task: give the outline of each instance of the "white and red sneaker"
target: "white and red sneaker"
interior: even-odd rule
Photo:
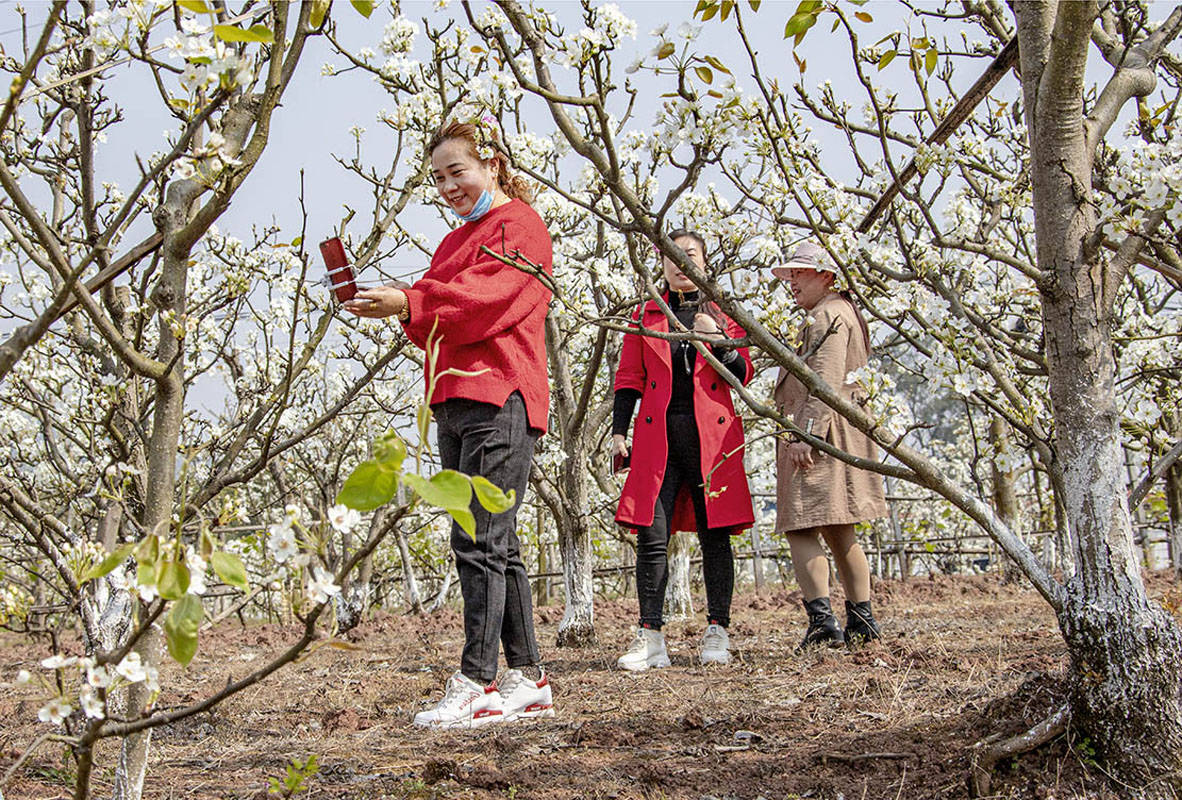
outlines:
[[[447,681],[443,699],[433,708],[416,714],[413,721],[416,726],[435,728],[471,728],[502,721],[504,717],[502,697],[495,681],[486,687],[481,686],[457,671]]]
[[[548,675],[542,670],[540,679],[536,681],[529,679],[519,669],[513,668],[506,671],[498,681],[503,704],[504,718],[506,722],[523,719],[553,717],[555,713]]]

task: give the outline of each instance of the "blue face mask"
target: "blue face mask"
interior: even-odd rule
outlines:
[[[482,191],[478,199],[470,212],[466,214],[462,214],[452,209],[453,214],[465,222],[474,221],[482,217],[490,210],[495,195],[488,189]]]

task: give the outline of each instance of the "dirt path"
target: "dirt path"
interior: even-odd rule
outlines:
[[[145,798],[265,798],[268,777],[281,776],[290,760],[317,754],[321,769],[308,783],[307,798],[694,798],[967,798],[968,747],[986,735],[1021,731],[1047,713],[1064,663],[1063,647],[1050,611],[1032,590],[1000,584],[992,577],[940,577],[879,585],[875,590],[887,640],[856,653],[792,654],[805,622],[797,597],[783,593],[737,598],[731,633],[736,663],[704,669],[695,663],[701,621],[667,627],[673,667],[641,674],[618,672],[613,662],[629,638],[635,601],[604,603],[597,608],[601,645],[581,652],[553,648],[560,607],[540,608],[541,634],[559,713],[554,720],[484,728],[473,732],[421,732],[408,725],[412,714],[434,701],[459,656],[460,616],[452,610],[425,619],[379,614],[351,635],[351,650],[322,646],[306,659],[208,713],[156,733]],[[190,702],[252,669],[296,636],[293,630],[266,625],[247,628],[229,627],[206,639],[190,669],[164,675],[163,708]],[[1097,772],[1087,766],[1087,748],[1061,738],[1043,750],[998,767],[997,797],[1106,797]],[[45,652],[9,637],[0,641],[0,772],[46,727],[35,722],[38,702],[29,688],[11,683],[19,668],[34,670]],[[8,800],[69,797],[70,771],[60,752],[46,746],[31,758],[4,793]],[[116,751],[111,743],[101,749],[94,796],[107,794]],[[1158,595],[1174,591],[1165,577],[1153,576]]]

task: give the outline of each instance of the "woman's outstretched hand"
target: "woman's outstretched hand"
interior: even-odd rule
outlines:
[[[384,318],[400,314],[407,304],[407,297],[402,289],[387,285],[359,290],[353,298],[342,305],[344,309],[356,315],[369,318]]]

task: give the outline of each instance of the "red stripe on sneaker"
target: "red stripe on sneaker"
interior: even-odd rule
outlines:
[[[489,685],[484,688],[484,692],[486,695],[495,692],[499,691],[495,678]]]
[[[486,717],[504,715],[501,710],[487,709],[473,713],[473,719],[480,719]]]
[[[543,673],[541,680],[536,683],[537,688],[541,688],[549,684],[549,677],[547,673]]]
[[[535,703],[527,706],[522,713],[529,713],[549,709],[553,707],[552,704],[547,704]]]

